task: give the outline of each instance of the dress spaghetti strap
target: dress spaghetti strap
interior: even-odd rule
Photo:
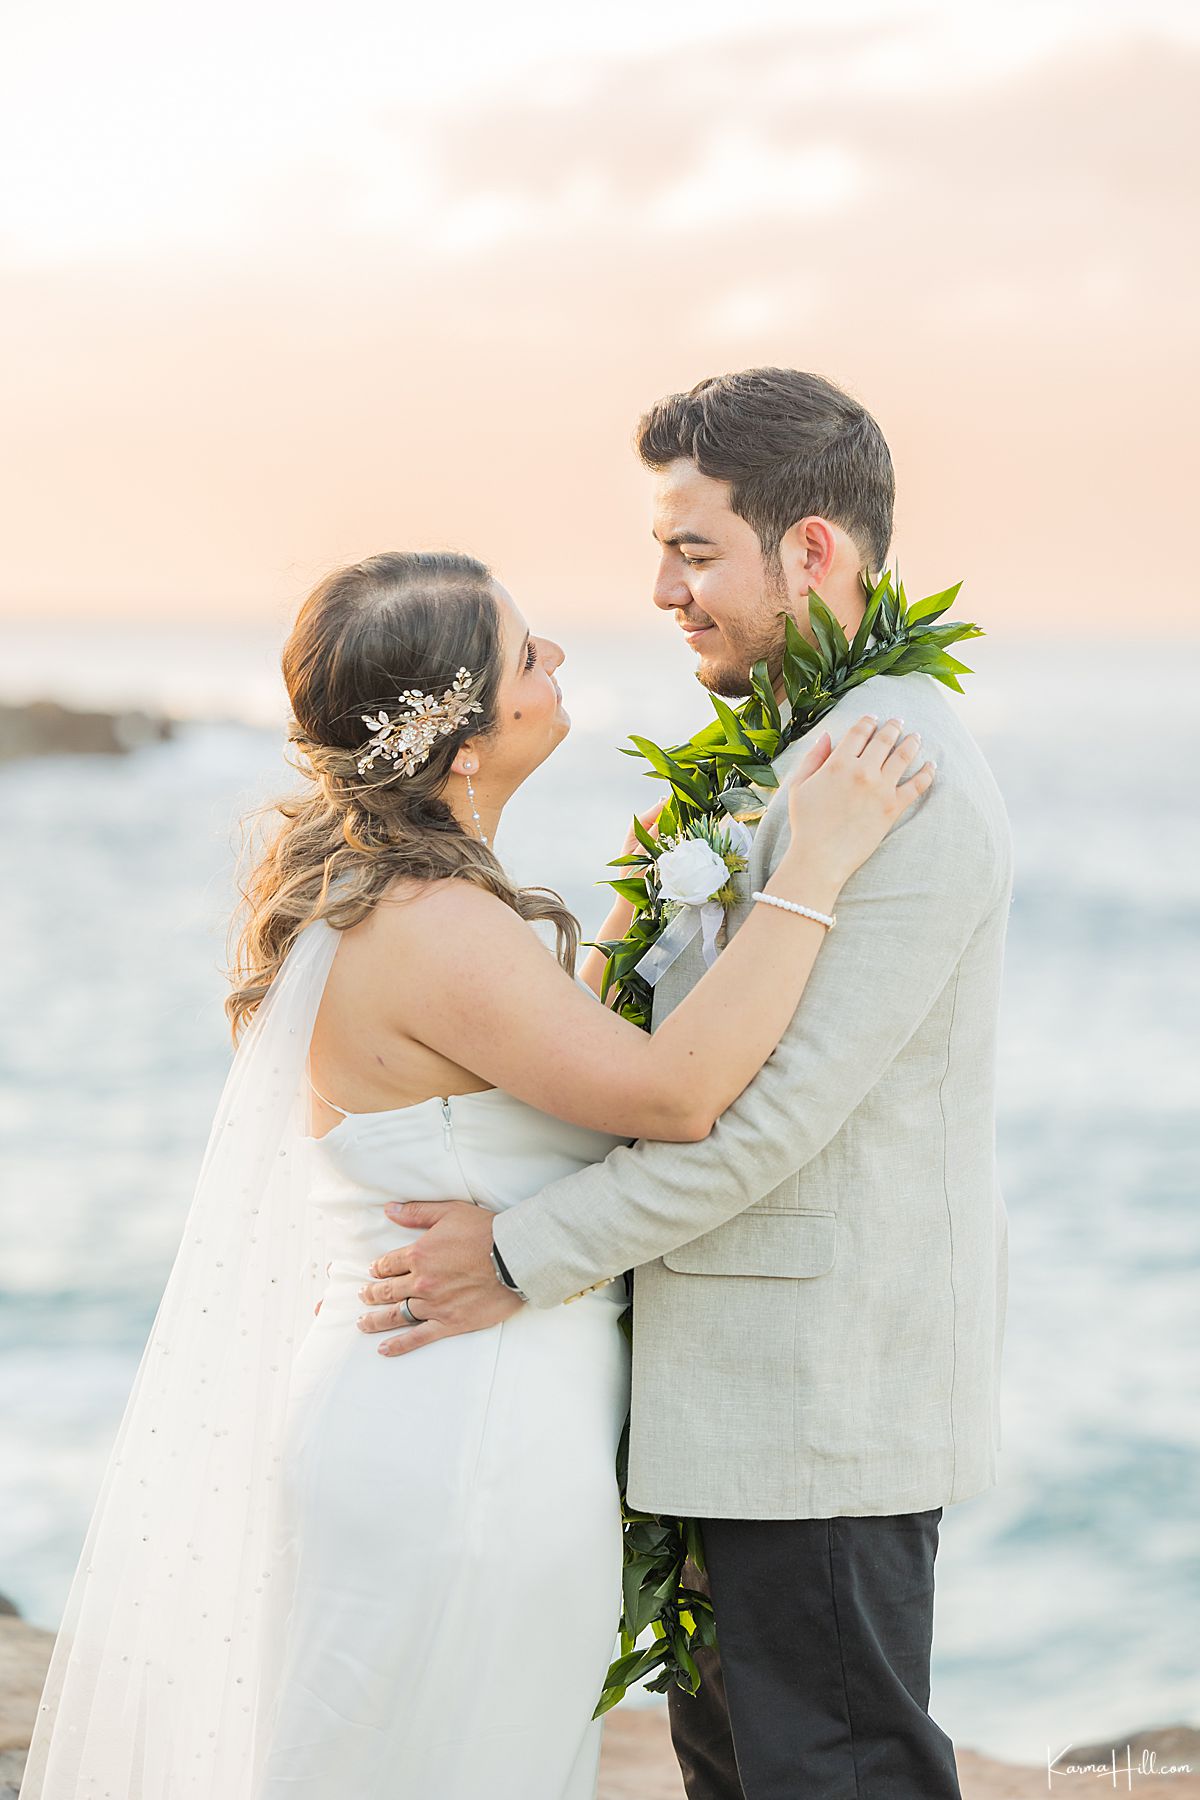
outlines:
[[[318,1090],[309,1076],[308,1084],[313,1094],[332,1110],[346,1117],[352,1116],[349,1112],[334,1103]]]

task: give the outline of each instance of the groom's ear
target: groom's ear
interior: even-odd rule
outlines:
[[[836,529],[826,520],[818,515],[810,515],[794,523],[780,539],[779,556],[790,596],[805,595],[811,587],[820,591],[833,565],[837,551]]]

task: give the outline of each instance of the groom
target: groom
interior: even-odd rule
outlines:
[[[802,1002],[778,1050],[701,1143],[639,1142],[497,1214],[461,1203],[389,1207],[395,1222],[430,1229],[376,1265],[367,1329],[395,1330],[397,1303],[410,1296],[428,1321],[397,1338],[402,1353],[446,1334],[488,1327],[524,1303],[552,1307],[636,1267],[629,1501],[637,1510],[700,1519],[720,1651],[704,1653],[700,1694],[670,1693],[670,1727],[690,1800],[951,1800],[959,1794],[952,1743],[928,1715],[935,1557],[942,1509],[992,1485],[998,1436],[997,1381],[1006,1288],[1006,1218],[995,1175],[993,1095],[997,1008],[1011,881],[1009,826],[995,782],[953,703],[928,675],[870,678],[820,720],[835,741],[862,712],[901,716],[939,766],[935,784],[847,884]],[[818,375],[768,367],[706,381],[653,407],[639,424],[638,453],[656,477],[655,534],[662,553],[653,599],[684,630],[702,684],[718,695],[744,696],[757,658],[780,670],[785,608],[808,636],[807,593],[816,589],[852,636],[865,604],[859,573],[887,565],[895,480],[883,433],[862,406]],[[786,795],[768,804],[752,846],[746,893],[763,886],[788,842]],[[653,1023],[658,1026],[705,970],[697,939],[656,985]],[[781,781],[805,751],[801,736],[775,762]],[[749,901],[729,909],[727,935],[745,922]]]

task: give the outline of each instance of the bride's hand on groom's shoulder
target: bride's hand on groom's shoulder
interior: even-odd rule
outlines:
[[[843,883],[873,854],[897,820],[928,791],[934,780],[935,763],[928,760],[918,765],[921,740],[916,732],[905,732],[903,720],[891,718],[881,724],[873,715],[862,715],[833,746],[828,732],[821,732],[798,765],[787,787],[791,843],[788,854],[810,859],[817,854],[835,881]]]

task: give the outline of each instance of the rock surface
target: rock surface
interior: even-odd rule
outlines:
[[[19,1775],[18,1763],[23,1765],[25,1750],[28,1746],[54,1639],[53,1634],[34,1627],[10,1613],[0,1618],[0,1800],[7,1800],[6,1779],[11,1781]]]
[[[1019,1767],[959,1751],[958,1762],[964,1800],[1039,1800],[1048,1793],[1077,1794],[1113,1788],[1112,1777],[1095,1774],[1096,1765],[1108,1766],[1115,1746],[1117,1753],[1117,1791],[1159,1795],[1159,1800],[1200,1800],[1200,1731],[1177,1725],[1118,1736],[1111,1745],[1074,1746],[1061,1764],[1092,1765],[1093,1772],[1081,1774],[1056,1773],[1048,1786],[1046,1767]],[[15,1800],[54,1636],[13,1616],[0,1595],[0,1800]],[[665,1709],[622,1708],[607,1717],[598,1800],[684,1800],[684,1791],[671,1748]],[[1189,1763],[1191,1773],[1168,1771]],[[1133,1767],[1127,1776],[1127,1746]]]
[[[122,754],[147,743],[162,741],[172,736],[172,721],[138,711],[91,711],[69,708],[49,699],[25,703],[0,702],[0,761],[32,756],[72,754]]]
[[[1064,1763],[1108,1766],[1115,1746],[1117,1753],[1117,1792],[1159,1796],[1159,1800],[1200,1800],[1200,1731],[1176,1726],[1118,1736],[1111,1745],[1072,1748]],[[671,1749],[665,1711],[625,1708],[610,1716],[602,1754],[599,1800],[684,1800],[684,1790]],[[1112,1775],[1055,1773],[1049,1786],[1046,1767],[1026,1767],[994,1761],[960,1749],[957,1758],[963,1800],[1043,1800],[1049,1794],[1081,1794],[1113,1789]],[[1167,1774],[1168,1767],[1190,1764],[1191,1773]],[[1132,1776],[1126,1776],[1126,1743],[1131,1751]],[[1140,1773],[1143,1751],[1147,1759],[1147,1773]]]

